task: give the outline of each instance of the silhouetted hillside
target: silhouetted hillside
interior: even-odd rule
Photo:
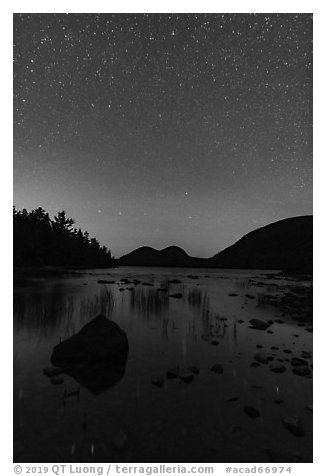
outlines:
[[[141,247],[123,256],[117,261],[119,265],[135,266],[203,267],[232,268],[281,269],[289,272],[312,273],[313,225],[313,216],[300,216],[282,220],[250,232],[234,244],[212,257],[207,259],[191,257],[181,248],[172,246],[159,251],[150,247]]]
[[[312,273],[313,228],[313,216],[300,216],[282,220],[260,228],[249,233],[242,238],[233,245],[220,252],[210,259],[214,267],[242,268],[279,269],[291,272]]]
[[[141,247],[123,256],[118,260],[118,264],[129,266],[155,266],[196,267],[205,266],[206,260],[201,258],[190,257],[184,250],[176,246],[171,246],[160,251],[150,247]]]

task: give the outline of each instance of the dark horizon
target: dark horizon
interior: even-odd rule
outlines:
[[[209,257],[233,243],[250,231],[284,218],[312,213],[312,16],[308,14],[282,14],[14,14],[14,202],[18,208],[34,209],[41,205],[52,216],[63,209],[76,220],[76,226],[86,230],[117,257],[145,244],[161,249],[169,245],[181,246],[191,256]]]

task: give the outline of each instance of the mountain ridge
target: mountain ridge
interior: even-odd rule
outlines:
[[[243,236],[236,242],[209,258],[199,258],[188,255],[183,249],[177,246],[169,246],[160,250],[147,246],[140,247],[121,257],[117,260],[119,265],[134,266],[151,266],[225,268],[279,269],[296,272],[312,273],[313,215],[303,215],[282,219],[251,231]]]

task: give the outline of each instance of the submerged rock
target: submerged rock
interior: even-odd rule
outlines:
[[[298,417],[296,416],[290,416],[288,417],[284,417],[282,420],[283,426],[294,435],[299,437],[304,436],[305,432],[302,423]]]
[[[307,366],[308,364],[308,362],[306,360],[295,357],[291,359],[291,365],[295,367],[298,366]]]
[[[304,365],[300,365],[298,366],[294,366],[292,370],[294,374],[301,376],[306,376],[310,375],[310,370],[308,366]]]
[[[260,416],[260,414],[258,410],[252,406],[245,406],[244,408],[244,412],[251,418],[256,418]]]
[[[220,364],[216,364],[211,367],[211,371],[215,373],[222,374],[224,371],[224,369],[222,365]]]
[[[174,298],[179,298],[179,299],[183,297],[182,293],[177,293],[173,294],[170,294],[169,297]]]
[[[128,352],[128,340],[125,333],[116,323],[102,315],[98,315],[78,332],[71,337],[55,346],[51,357],[51,361],[55,366],[65,367],[77,364],[89,364],[102,362],[114,357],[122,353]]]
[[[193,381],[194,377],[195,376],[191,373],[183,372],[185,373],[180,374],[180,378],[183,382],[187,383],[191,383]]]
[[[267,364],[271,359],[272,361],[272,356],[271,356],[266,353],[262,351],[254,355],[254,359],[258,362],[263,364]]]
[[[257,319],[252,319],[248,322],[251,324],[251,328],[257,329],[258,330],[266,330],[270,325],[270,324],[264,321]]]

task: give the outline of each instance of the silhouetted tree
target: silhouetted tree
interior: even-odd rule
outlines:
[[[59,211],[52,221],[49,215],[43,208],[39,207],[29,212],[25,209],[18,211],[14,206],[13,213],[14,243],[14,265],[19,266],[40,266],[44,265],[67,266],[100,267],[109,267],[113,265],[114,261],[109,250],[104,246],[102,248],[96,238],[89,238],[88,232],[83,233],[81,229],[72,228],[75,220],[67,217],[65,211]]]

